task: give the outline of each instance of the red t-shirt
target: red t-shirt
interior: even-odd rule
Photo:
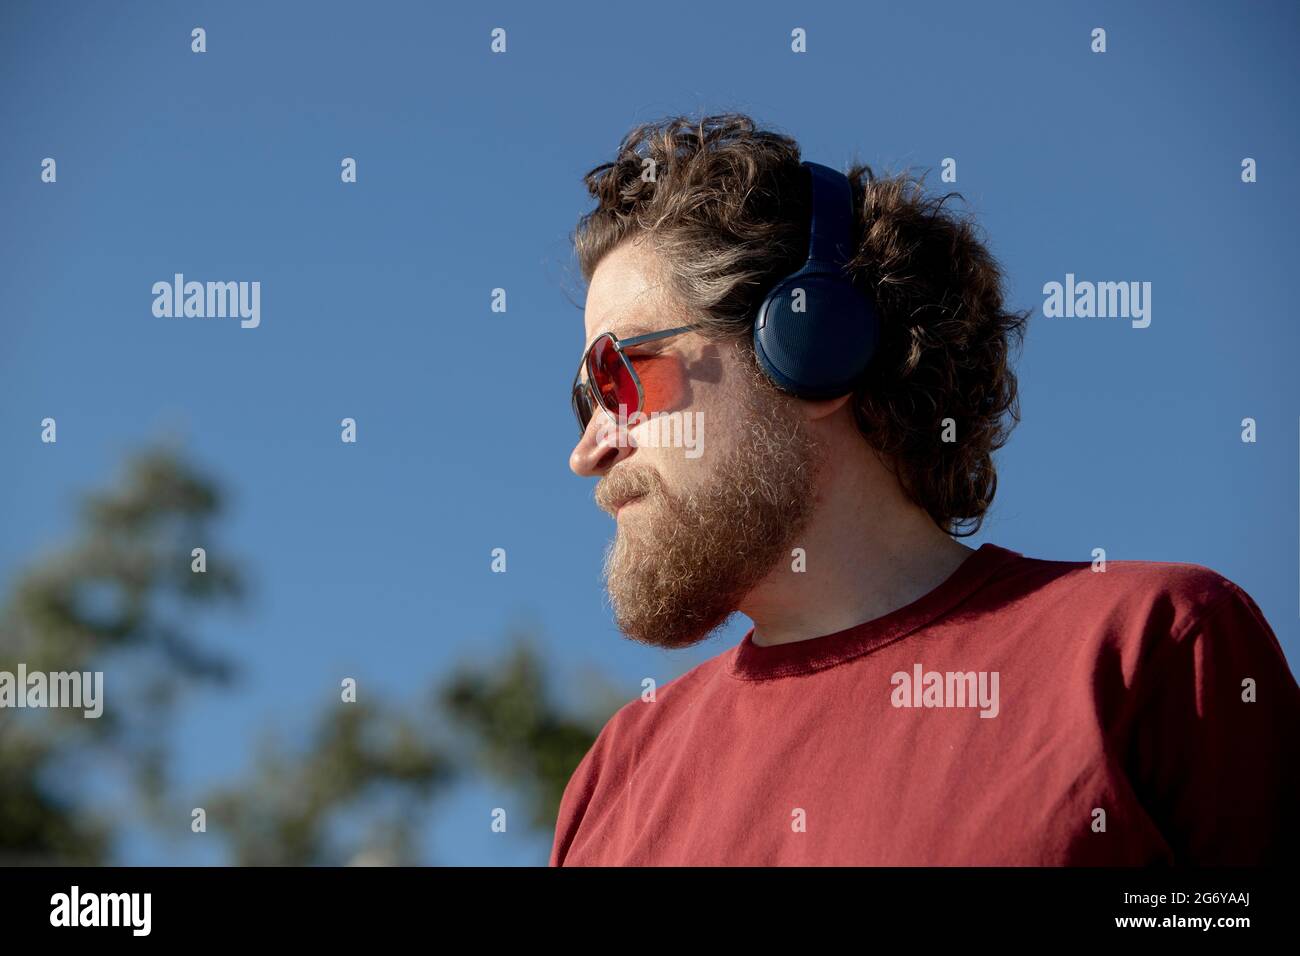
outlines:
[[[986,542],[934,591],[882,617],[828,636],[766,648],[745,640],[658,689],[656,701],[632,700],[610,719],[569,780],[559,813],[550,865],[1046,865],[1227,864],[1293,861],[1297,850],[1300,693],[1275,636],[1254,602],[1240,587],[1207,568],[1189,564],[1113,560],[1096,572],[1090,563],[1038,560]]]

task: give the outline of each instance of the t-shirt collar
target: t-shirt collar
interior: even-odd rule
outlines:
[[[753,627],[731,653],[728,668],[730,676],[743,680],[763,680],[805,674],[824,669],[870,652],[904,637],[931,622],[958,604],[986,582],[999,567],[1009,560],[1021,557],[1020,553],[986,542],[976,550],[942,583],[916,600],[883,616],[829,635],[772,646],[760,646],[753,643]]]

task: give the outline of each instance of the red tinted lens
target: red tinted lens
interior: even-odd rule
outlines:
[[[644,413],[665,412],[679,405],[683,399],[685,390],[684,368],[679,357],[670,353],[628,356],[642,385]]]
[[[639,410],[638,391],[630,370],[616,349],[612,337],[607,334],[598,338],[593,344],[588,356],[588,376],[595,392],[603,407],[616,417],[620,412],[620,406],[624,407],[624,414],[630,416]]]

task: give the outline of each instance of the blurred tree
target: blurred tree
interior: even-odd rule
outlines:
[[[539,656],[525,635],[516,635],[513,650],[502,660],[489,665],[464,665],[437,690],[439,705],[476,741],[478,759],[488,772],[525,794],[529,800],[531,826],[553,832],[563,791],[571,775],[608,718],[623,702],[606,682],[593,675],[586,679],[588,697],[595,700],[587,714],[576,716],[563,714],[551,700]]]
[[[455,770],[442,748],[422,729],[427,723],[368,704],[334,702],[322,709],[310,744],[304,754],[287,753],[272,739],[265,740],[249,780],[236,787],[221,788],[205,801],[212,825],[228,834],[234,863],[242,865],[338,865],[348,862],[395,865],[416,865],[415,848],[421,809],[454,778]],[[369,827],[347,847],[337,834],[339,819],[354,814],[368,818]]]
[[[221,505],[215,486],[166,449],[157,447],[132,458],[117,487],[85,498],[73,542],[40,560],[18,578],[0,614],[0,671],[15,672],[20,661],[31,672],[88,672],[113,667],[112,705],[97,719],[85,719],[80,710],[56,709],[0,711],[0,860],[50,863],[103,861],[111,828],[121,823],[122,808],[87,804],[76,783],[92,772],[116,773],[128,782],[145,814],[157,811],[166,788],[166,739],[162,731],[177,696],[189,683],[221,684],[231,679],[231,664],[201,648],[189,635],[191,615],[203,607],[238,597],[242,589],[231,564],[210,556],[206,575],[190,572],[190,551],[197,546],[213,547],[212,523]]]
[[[549,700],[539,655],[521,639],[503,661],[464,668],[430,689],[431,709],[328,701],[316,715],[306,746],[296,749],[267,736],[244,778],[214,789],[196,801],[179,796],[168,775],[171,719],[187,689],[230,684],[236,671],[232,662],[203,648],[193,637],[201,613],[242,597],[241,579],[214,537],[222,501],[215,482],[184,461],[175,449],[158,447],[133,455],[115,487],[86,496],[72,540],[19,575],[0,613],[0,671],[15,672],[21,661],[30,672],[111,671],[110,704],[99,719],[85,719],[79,709],[0,710],[0,864],[110,863],[114,836],[129,822],[145,821],[174,838],[188,831],[191,806],[204,807],[209,830],[221,835],[231,862],[242,864],[415,864],[420,814],[474,761],[527,796],[531,826],[550,834],[565,783],[609,715],[621,703],[597,677],[587,681],[598,702],[588,717],[566,716]],[[107,775],[129,795],[124,801],[90,801],[86,784],[93,773]],[[464,732],[472,751],[467,759],[427,729],[450,724]],[[206,573],[191,570],[194,547],[206,548]]]

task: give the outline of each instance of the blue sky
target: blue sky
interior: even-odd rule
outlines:
[[[0,585],[35,555],[65,538],[80,491],[103,484],[128,451],[168,433],[232,494],[221,545],[243,559],[255,593],[247,611],[201,621],[200,632],[244,664],[234,693],[200,695],[176,725],[178,775],[195,786],[237,774],[249,756],[249,742],[269,725],[290,734],[355,675],[373,693],[408,696],[459,660],[490,659],[512,627],[535,623],[563,702],[580,707],[586,668],[610,677],[632,697],[645,676],[666,680],[723,650],[744,634],[739,620],[703,647],[670,654],[633,645],[613,629],[598,574],[612,524],[566,467],[575,432],[566,392],[581,347],[581,288],[567,242],[577,216],[589,207],[581,176],[609,157],[633,123],[682,112],[742,110],[800,140],[806,158],[843,168],[855,158],[889,169],[929,169],[933,188],[957,188],[1009,275],[1011,302],[1033,311],[1020,368],[1024,419],[1001,454],[997,501],[983,531],[968,543],[993,542],[1039,557],[1085,560],[1100,545],[1110,557],[1204,563],[1242,585],[1261,606],[1293,662],[1300,653],[1300,351],[1293,297],[1297,65],[1291,49],[1300,17],[1293,3],[6,4],[0,13],[0,283],[7,298],[0,346],[0,437],[8,493],[0,498]],[[513,799],[490,783],[465,788],[441,809],[426,834],[431,859],[450,864],[543,863],[549,841],[495,838],[487,829],[487,809]],[[260,280],[262,325],[155,318],[150,287],[180,271],[193,280]],[[1073,272],[1079,279],[1151,281],[1153,322],[1044,318],[1042,286]],[[125,862],[200,862],[201,857],[133,836],[120,849]],[[39,421],[58,419],[58,444],[39,443]],[[490,574],[492,547],[507,547],[507,575]],[[355,446],[339,442],[339,419],[358,420]],[[940,161],[958,160],[958,183],[941,187]],[[508,313],[490,312],[490,290],[508,289]],[[788,49],[793,27],[808,30],[808,54]],[[190,52],[190,29],[207,29],[208,53]],[[343,185],[340,160],[358,160],[358,183]],[[1109,50],[1090,53],[1090,30],[1105,27]],[[42,184],[40,160],[54,156],[58,184]],[[1242,184],[1243,156],[1258,160],[1258,183]],[[1259,442],[1240,442],[1241,419],[1258,421]],[[506,55],[488,51],[493,27],[505,27]]]

